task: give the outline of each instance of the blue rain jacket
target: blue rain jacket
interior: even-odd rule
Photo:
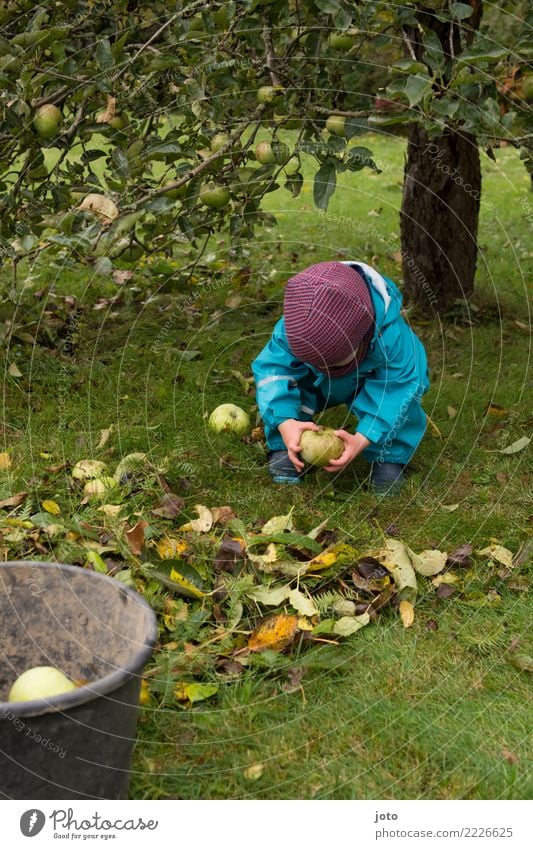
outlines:
[[[369,439],[372,444],[364,452],[366,459],[407,463],[425,432],[426,418],[419,401],[429,387],[429,375],[425,347],[400,314],[402,296],[395,284],[364,263],[348,261],[364,278],[369,287],[375,311],[375,328],[366,356],[354,371],[344,376],[333,377],[295,358],[289,347],[283,317],[277,322],[270,340],[252,364],[259,410],[264,423],[268,447],[272,449],[284,447],[277,426],[286,419],[310,420],[314,412],[343,403],[358,419],[357,431]]]

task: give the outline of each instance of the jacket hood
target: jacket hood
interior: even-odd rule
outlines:
[[[395,321],[400,313],[402,304],[402,296],[395,284],[390,279],[385,277],[373,268],[365,263],[354,260],[348,260],[341,263],[351,266],[363,276],[369,286],[375,311],[375,327],[373,339],[382,332],[387,325]]]

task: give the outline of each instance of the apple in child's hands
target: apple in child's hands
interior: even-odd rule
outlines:
[[[289,458],[298,471],[304,470],[304,463],[297,454],[302,450],[301,441],[301,436],[304,431],[314,431],[318,430],[318,426],[313,422],[303,422],[293,419],[287,419],[278,426],[278,430],[287,449]]]
[[[45,698],[47,699],[76,689],[76,684],[57,668],[48,666],[38,666],[27,670],[19,676],[11,688],[8,697],[8,702],[19,702]]]
[[[372,443],[360,433],[351,434],[346,431],[341,429],[333,432],[344,443],[344,449],[338,458],[330,460],[328,464],[323,467],[327,472],[340,472],[360,453]]]
[[[344,450],[344,443],[335,433],[333,429],[324,427],[320,427],[315,431],[306,431],[301,434],[300,445],[301,443],[301,457],[308,464],[320,467],[327,466],[331,460],[338,459],[342,454]]]

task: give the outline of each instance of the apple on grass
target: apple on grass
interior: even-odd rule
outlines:
[[[44,698],[46,699],[69,692],[76,689],[77,685],[58,669],[50,666],[37,666],[27,670],[19,676],[11,688],[8,697],[8,702],[21,702]]]
[[[303,460],[310,465],[321,467],[328,465],[331,460],[339,458],[344,450],[344,442],[337,436],[332,428],[320,427],[317,431],[309,430],[304,430],[301,435],[300,440],[301,450],[300,455]]]
[[[247,431],[250,426],[250,419],[247,413],[241,408],[233,404],[221,404],[211,414],[209,418],[209,424],[210,428],[218,433],[225,432],[231,432],[237,434],[241,434]]]

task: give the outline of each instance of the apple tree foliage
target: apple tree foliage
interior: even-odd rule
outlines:
[[[447,160],[477,175],[478,144],[488,150],[503,139],[522,146],[527,160],[531,131],[527,121],[520,124],[521,141],[513,131],[517,103],[503,110],[497,84],[514,66],[519,77],[527,72],[525,53],[528,21],[521,23],[512,46],[500,45],[496,28],[483,27],[479,0],[395,4],[345,0],[249,0],[133,3],[125,0],[59,0],[41,5],[22,0],[0,6],[0,82],[2,118],[0,132],[0,256],[14,265],[43,251],[58,265],[81,262],[106,275],[116,262],[133,262],[148,255],[158,258],[145,268],[160,279],[181,274],[165,260],[185,252],[197,262],[212,233],[225,233],[235,253],[262,224],[276,222],[261,206],[265,195],[282,187],[296,197],[303,186],[302,157],[316,161],[313,196],[316,206],[324,210],[335,190],[338,173],[375,168],[367,132],[410,132],[407,182],[418,172],[431,193],[436,170],[422,161],[421,144],[444,144]],[[420,213],[428,213],[417,194],[404,196],[402,233],[405,257],[424,254],[423,264],[439,310],[457,296],[457,287],[446,288],[431,264],[443,245],[425,236]],[[459,285],[463,294],[472,288],[478,203],[466,216],[474,237],[466,248],[474,257]],[[363,67],[383,65],[387,64],[381,92],[362,89]],[[462,227],[460,197],[457,209],[439,211],[452,234]],[[427,297],[404,264],[404,274],[410,295],[425,307]],[[271,142],[256,153],[258,132],[267,129]]]

